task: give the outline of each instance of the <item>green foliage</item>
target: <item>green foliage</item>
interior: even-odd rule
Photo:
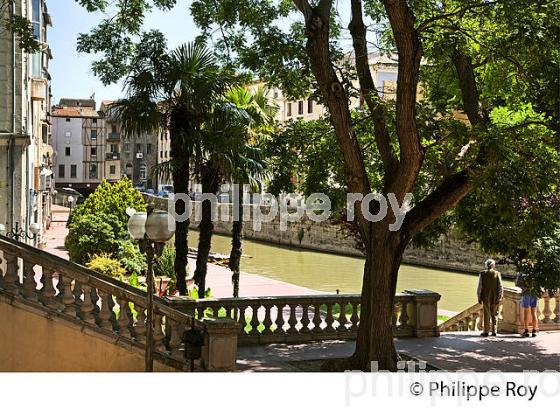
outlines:
[[[85,264],[90,261],[94,254],[108,254],[114,256],[117,254],[122,233],[120,229],[120,224],[114,216],[100,215],[91,214],[72,218],[72,222],[69,226],[69,232],[65,240],[65,247],[69,254],[70,260],[76,263]]]
[[[133,208],[137,211],[146,211],[146,204],[140,192],[133,188],[131,181],[126,178],[124,178],[114,183],[110,183],[104,180],[88,198],[81,204],[75,207],[72,212],[69,219],[68,224],[70,226],[74,218],[78,218],[84,215],[105,215],[114,216],[121,226],[120,228],[126,231],[129,216],[125,213],[127,208]]]
[[[154,272],[156,276],[162,276],[169,277],[171,280],[169,284],[169,290],[171,293],[175,291],[176,287],[176,277],[174,265],[176,255],[175,248],[171,246],[167,245],[163,249],[162,256],[158,260],[154,268]]]
[[[145,211],[146,205],[140,193],[132,187],[131,182],[126,178],[113,184],[104,180],[92,194],[80,205],[73,209],[67,224],[69,233],[65,241],[65,245],[71,260],[77,263],[86,264],[90,259],[92,254],[101,252],[109,254],[115,258],[119,257],[123,243],[129,240],[127,228],[128,218],[125,210],[130,207],[134,208],[138,211]],[[141,257],[133,251],[130,246],[124,244],[125,248],[126,269],[135,270],[141,273]]]
[[[138,245],[130,240],[119,241],[118,258],[123,266],[126,270],[128,274],[143,275],[147,268],[147,263],[145,254],[141,252]]]
[[[540,296],[543,291],[547,292],[551,295],[557,291],[560,287],[560,225],[557,225],[551,236],[542,237],[534,241],[530,256],[531,260],[523,260],[519,265],[519,271],[522,276],[522,285],[524,292],[536,296]]]
[[[90,269],[94,270],[105,275],[122,281],[126,272],[119,261],[113,258],[108,254],[100,254],[95,256],[88,262],[86,266]]]

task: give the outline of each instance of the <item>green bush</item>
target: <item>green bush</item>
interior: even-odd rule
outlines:
[[[87,264],[87,267],[93,270],[105,275],[122,281],[126,272],[119,261],[110,257],[112,255],[104,254],[94,256]]]
[[[90,261],[94,254],[107,253],[105,254],[116,255],[119,246],[120,224],[114,217],[94,215],[85,215],[73,219],[72,223],[69,228],[69,232],[65,240],[65,247],[68,252],[71,261],[81,264],[86,264]]]
[[[157,263],[154,267],[154,273],[158,276],[162,276],[169,277],[171,280],[169,286],[169,291],[172,293],[176,288],[176,276],[174,266],[176,252],[174,247],[166,245],[163,250],[162,255],[159,259]]]
[[[123,266],[130,275],[134,274],[139,275],[143,275],[147,269],[147,265],[146,256],[140,251],[139,246],[130,240],[124,240],[119,243],[118,258]]]
[[[126,213],[126,209],[131,207],[139,211],[146,211],[146,204],[140,192],[133,188],[131,181],[126,178],[124,178],[115,183],[110,183],[104,180],[88,198],[84,202],[73,210],[68,221],[68,226],[70,226],[74,218],[78,218],[84,215],[114,215],[126,230],[129,216]]]

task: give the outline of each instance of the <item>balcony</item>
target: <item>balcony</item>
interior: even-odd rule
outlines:
[[[120,141],[120,133],[118,132],[111,132],[107,134],[107,141]]]
[[[120,160],[120,153],[116,153],[111,152],[107,153],[106,154],[106,160]]]

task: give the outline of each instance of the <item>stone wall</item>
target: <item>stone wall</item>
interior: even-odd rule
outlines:
[[[288,222],[286,230],[280,230],[280,219],[278,214],[275,219],[269,222],[261,222],[260,230],[255,230],[251,219],[244,224],[244,236],[249,239],[301,248],[353,256],[361,256],[362,252],[358,248],[354,236],[340,224],[332,224],[328,222],[314,222],[305,216],[298,222]],[[450,235],[441,238],[438,244],[432,249],[417,248],[409,246],[405,252],[404,262],[409,264],[468,272],[479,272],[483,267],[484,262],[490,255],[483,254],[476,243],[468,243]],[[231,235],[231,204],[219,204],[217,208],[215,224],[215,233]],[[167,199],[145,195],[146,200],[157,209],[168,210]],[[245,213],[250,212],[253,216],[254,205],[245,205]],[[198,227],[197,218],[191,218],[191,227]],[[261,206],[261,214],[267,215],[269,207]],[[194,216],[198,202],[193,202],[192,216]]]

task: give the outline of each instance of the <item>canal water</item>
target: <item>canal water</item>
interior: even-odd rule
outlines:
[[[361,293],[364,259],[360,258],[299,249],[253,241],[245,239],[243,249],[244,256],[241,261],[241,270],[248,273],[256,274],[313,289],[328,292],[353,293]],[[426,289],[434,291],[442,295],[438,308],[453,311],[461,311],[475,304],[478,279],[476,275],[408,265],[402,265],[399,274],[397,290],[402,291],[409,289]],[[212,251],[229,255],[231,247],[231,238],[215,234],[212,243]],[[197,247],[198,231],[189,231],[189,246]],[[504,285],[512,286],[514,282],[504,279]]]

